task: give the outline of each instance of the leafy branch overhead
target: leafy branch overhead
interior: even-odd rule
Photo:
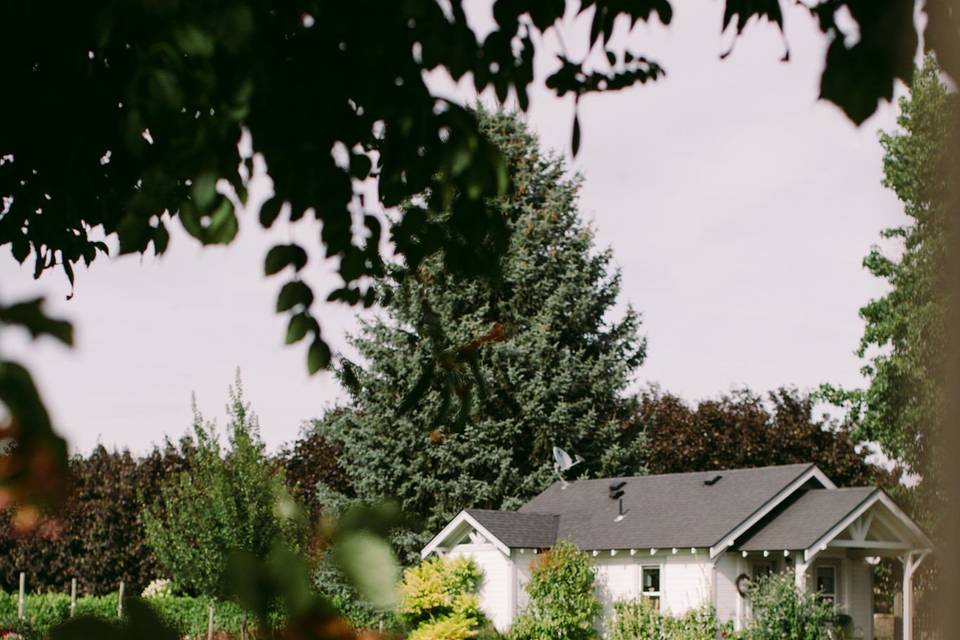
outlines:
[[[410,269],[435,252],[444,253],[448,270],[469,275],[494,275],[508,234],[505,223],[487,201],[510,190],[502,155],[480,135],[474,113],[434,93],[424,79],[425,72],[444,68],[456,81],[469,76],[478,91],[491,90],[501,101],[513,96],[521,110],[528,109],[537,43],[543,34],[557,29],[568,7],[563,0],[499,0],[493,3],[494,28],[482,37],[470,26],[462,1],[442,3],[426,0],[386,3],[368,0],[330,4],[307,0],[265,4],[248,0],[208,3],[97,0],[88,4],[45,1],[5,4],[0,11],[0,66],[8,96],[0,120],[0,192],[4,197],[0,239],[21,263],[32,256],[36,274],[60,266],[72,282],[76,264],[89,264],[108,249],[103,237],[118,239],[121,253],[165,252],[173,219],[204,244],[230,244],[239,228],[234,206],[217,183],[225,179],[243,202],[253,159],[237,150],[241,132],[247,129],[273,180],[275,195],[259,210],[261,226],[270,227],[282,214],[295,222],[308,213],[323,223],[319,241],[327,257],[337,258],[343,285],[329,299],[371,305],[375,298],[365,278],[382,276],[380,224],[360,195],[362,181],[376,179],[380,203],[389,208],[425,194],[392,231],[391,241]],[[872,114],[879,99],[890,99],[895,79],[909,80],[917,38],[910,1],[860,2],[815,2],[810,9],[822,31],[831,37],[820,93],[858,122]],[[646,56],[611,45],[617,21],[671,23],[674,11],[667,0],[582,0],[568,8],[588,16],[587,54],[579,60],[564,52],[544,81],[557,95],[584,95],[622,89],[661,78],[664,69]],[[280,311],[296,317],[287,336],[292,342],[310,336],[310,369],[329,364],[318,322],[312,322],[311,297],[302,295],[290,306],[284,292]],[[754,16],[784,26],[780,0],[727,0],[721,28],[742,32]],[[277,245],[267,256],[266,273],[304,269],[308,256],[301,246]],[[928,43],[946,49],[956,45],[948,36],[951,13],[932,3]],[[843,11],[853,17],[860,38],[850,44],[836,21]],[[582,139],[579,119],[574,118],[572,145],[576,153]],[[353,220],[362,220],[366,236],[357,240]],[[601,49],[598,65],[589,53]]]
[[[664,65],[610,40],[617,24],[673,20],[671,3],[656,0],[494,0],[492,30],[482,35],[470,26],[462,0],[433,0],[322,2],[315,0],[190,2],[145,0],[37,1],[0,4],[0,74],[7,99],[0,101],[0,243],[20,264],[32,259],[34,275],[59,267],[72,285],[78,265],[90,265],[115,243],[122,254],[165,253],[175,223],[205,245],[231,243],[240,229],[233,195],[244,205],[255,160],[237,144],[246,131],[272,179],[274,195],[259,208],[259,224],[268,229],[282,216],[293,223],[309,214],[322,224],[318,242],[324,259],[335,259],[342,282],[326,299],[370,306],[377,300],[372,283],[385,276],[383,228],[364,195],[375,182],[378,209],[407,205],[389,233],[389,244],[407,269],[414,270],[429,257],[441,256],[444,270],[458,277],[497,277],[510,234],[509,225],[493,202],[511,193],[511,179],[502,153],[482,135],[474,112],[435,93],[424,78],[437,69],[528,110],[538,43],[562,28],[560,20],[568,11],[583,15],[590,25],[582,59],[564,51],[543,81],[556,95],[579,98],[661,79]],[[821,31],[830,37],[820,95],[840,106],[855,123],[874,112],[879,99],[890,99],[896,79],[909,81],[918,40],[912,0],[811,0],[809,7]],[[0,370],[0,398],[11,417],[1,425],[22,446],[0,471],[9,501],[57,491],[40,485],[41,470],[65,467],[65,452],[26,368],[5,362]],[[279,286],[278,311],[289,316],[287,343],[306,341],[310,372],[330,366],[331,354],[313,310],[317,297],[301,276],[309,260],[306,248],[292,243],[275,246],[266,257],[265,272],[287,280]],[[949,0],[927,1],[924,46],[942,55],[945,72],[960,78],[951,56],[960,50],[955,12]],[[780,0],[726,0],[720,31],[735,26],[738,36],[755,17],[783,26],[785,17]],[[37,331],[67,339],[69,326],[35,317],[39,302],[8,308],[4,325],[27,319]],[[578,114],[573,114],[572,147],[576,154],[583,138]],[[837,24],[840,15],[851,17],[848,33]]]

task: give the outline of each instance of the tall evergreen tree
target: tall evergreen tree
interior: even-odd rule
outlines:
[[[504,152],[516,186],[512,195],[495,202],[513,233],[497,279],[480,281],[458,277],[443,268],[440,256],[431,259],[409,274],[398,264],[380,284],[388,316],[367,322],[351,340],[364,360],[360,366],[346,361],[339,372],[351,393],[353,408],[340,425],[327,423],[324,434],[341,449],[340,462],[360,500],[397,499],[405,512],[419,517],[419,526],[401,536],[400,547],[411,554],[449,518],[465,507],[511,508],[556,480],[551,446],[558,445],[586,459],[574,472],[580,476],[640,472],[643,447],[623,393],[634,371],[645,359],[645,340],[639,335],[640,317],[629,307],[617,320],[611,320],[620,290],[620,277],[609,250],[597,251],[592,231],[581,221],[577,208],[580,179],[568,177],[563,159],[541,152],[536,139],[514,115],[480,114],[486,134]],[[417,334],[417,327],[443,326],[443,332]],[[437,360],[450,366],[431,368]]]

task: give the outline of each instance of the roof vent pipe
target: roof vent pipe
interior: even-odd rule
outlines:
[[[704,480],[704,485],[711,486],[715,485],[718,481],[722,479],[722,475],[718,474],[708,479]]]
[[[623,497],[625,494],[624,487],[628,484],[624,481],[609,483],[609,498],[618,501],[618,514],[615,519],[615,522],[620,522],[624,517],[626,513],[623,503]]]

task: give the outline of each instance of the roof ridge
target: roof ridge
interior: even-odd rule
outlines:
[[[719,469],[698,471],[692,471],[652,474],[625,476],[611,476],[600,478],[590,478],[567,480],[566,483],[571,484],[583,482],[595,482],[615,480],[626,480],[642,478],[675,477],[714,473],[728,473],[739,472],[760,471],[774,469],[784,469],[793,467],[807,469],[816,467],[816,463],[810,462],[808,463],[795,463],[779,465],[768,465],[757,467],[746,467]],[[551,486],[562,482],[558,480],[553,482]]]

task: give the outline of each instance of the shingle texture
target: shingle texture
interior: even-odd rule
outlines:
[[[709,547],[715,545],[782,491],[812,468],[811,463],[761,468],[576,481],[566,484],[556,483],[521,508],[518,514],[546,514],[560,516],[555,538],[570,540],[582,549],[672,548]],[[625,517],[617,523],[618,503],[608,497],[609,484],[624,481]],[[722,477],[710,486],[704,482],[717,476]]]
[[[826,490],[811,490],[807,491],[769,522],[738,544],[738,548],[746,551],[807,549],[866,501],[880,491],[872,487],[861,487]]]
[[[470,509],[466,512],[505,545],[511,548],[548,548],[554,545],[556,541],[559,516],[534,513],[527,513],[474,509]]]

